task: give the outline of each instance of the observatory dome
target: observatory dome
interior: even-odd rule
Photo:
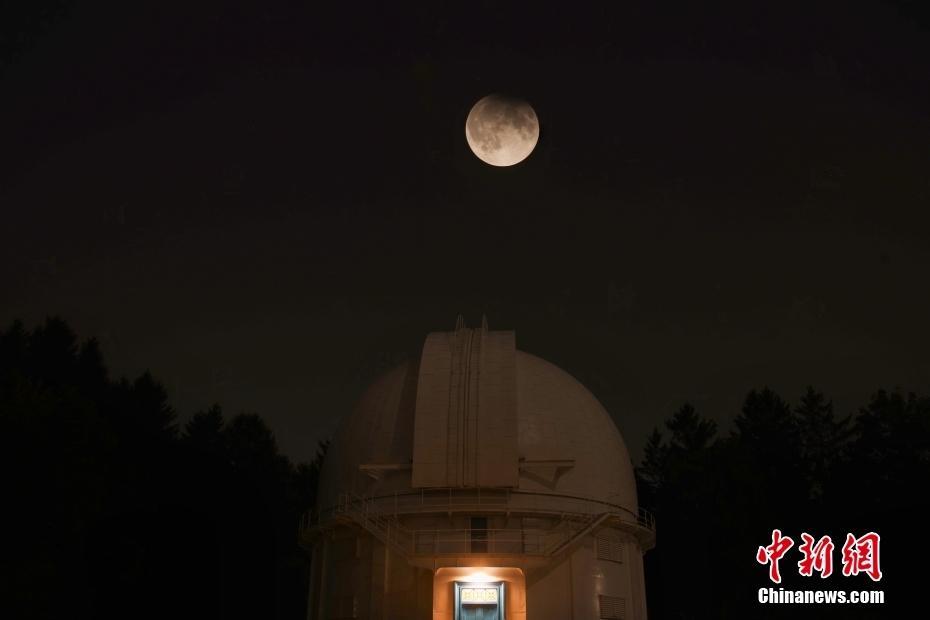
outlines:
[[[634,475],[627,448],[611,417],[591,392],[565,371],[539,357],[517,350],[514,332],[465,327],[461,317],[453,331],[428,333],[419,356],[386,372],[371,384],[338,428],[320,473],[317,509],[301,517],[299,540],[311,551],[310,602],[311,618],[381,617],[442,620],[475,618],[557,620],[571,617],[646,620],[643,554],[655,545],[655,520],[638,506]]]
[[[543,359],[518,350],[498,356],[487,353],[463,352],[464,362],[456,362],[452,333],[430,334],[420,359],[400,364],[380,377],[366,390],[351,413],[342,422],[332,442],[321,473],[318,506],[323,509],[334,504],[343,492],[359,496],[378,496],[408,492],[424,487],[502,487],[595,500],[621,506],[635,514],[638,508],[633,470],[628,450],[613,420],[595,396],[570,374]],[[440,466],[468,469],[460,464],[470,455],[477,465],[508,470],[507,475],[485,475],[491,482],[475,480],[416,475],[418,457],[433,454],[450,461]],[[507,416],[508,407],[514,423],[508,443],[506,424],[497,423]],[[421,421],[420,417],[442,417],[438,424]],[[448,356],[436,355],[436,349],[454,351]],[[490,335],[513,332],[483,332]],[[476,384],[470,391],[466,383]],[[459,437],[450,441],[450,433]]]

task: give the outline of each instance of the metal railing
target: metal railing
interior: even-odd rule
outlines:
[[[347,517],[369,531],[380,540],[404,555],[432,555],[446,553],[513,553],[550,556],[557,553],[591,528],[595,523],[610,519],[632,526],[647,538],[654,539],[655,523],[651,513],[642,509],[635,513],[627,508],[607,502],[575,496],[504,489],[429,489],[368,497],[342,494],[336,504],[315,515],[306,512],[300,521],[299,534],[303,537],[316,527],[341,517]],[[443,513],[487,514],[492,513],[542,515],[559,518],[559,523],[551,529],[476,529],[412,530],[401,525],[399,516]],[[475,532],[483,533],[476,540]]]
[[[419,555],[462,554],[479,553],[543,555],[545,551],[548,539],[553,533],[542,529],[485,529],[481,530],[461,529],[418,529],[412,531],[413,539],[413,553]]]
[[[623,506],[600,500],[569,495],[507,489],[445,488],[441,489],[425,489],[362,498],[357,496],[341,495],[336,505],[323,509],[317,517],[320,522],[343,510],[346,501],[366,502],[380,514],[394,517],[411,514],[472,512],[481,513],[548,514],[552,515],[575,514],[581,515],[608,512],[615,513],[621,520],[636,524],[654,532],[655,524],[653,515],[643,508],[635,512]]]

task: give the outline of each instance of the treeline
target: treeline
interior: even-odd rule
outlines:
[[[855,414],[840,414],[825,395],[810,387],[794,406],[770,389],[750,391],[729,432],[721,434],[715,423],[686,404],[650,436],[641,466],[637,470],[641,504],[656,513],[658,546],[646,555],[646,578],[650,615],[654,618],[810,617],[890,617],[920,597],[927,568],[921,564],[930,480],[930,398],[880,390]],[[756,599],[759,587],[795,589],[885,590],[887,604],[878,607],[826,606],[761,606]],[[871,530],[881,534],[880,559],[885,576],[875,584],[866,575],[843,577],[841,549],[848,531],[860,537]],[[798,575],[802,531],[818,538],[830,534],[835,545],[833,575],[826,579]],[[796,545],[781,559],[782,586],[769,583],[767,568],[755,562],[757,548],[769,544],[775,527],[793,538]]]
[[[297,546],[296,527],[300,513],[313,505],[321,453],[314,463],[295,465],[280,453],[271,431],[257,414],[241,414],[227,419],[219,406],[197,413],[181,429],[163,387],[147,373],[133,380],[110,378],[96,341],[80,342],[65,322],[52,318],[29,332],[18,322],[0,334],[0,456],[5,481],[2,491],[5,542],[1,556],[4,618],[304,618],[308,578],[308,559]]]
[[[255,413],[226,417],[218,406],[195,414],[182,428],[168,403],[165,389],[147,373],[133,380],[110,378],[95,340],[80,342],[64,321],[52,319],[30,331],[17,322],[0,334],[0,454],[4,543],[0,556],[3,618],[305,618],[309,561],[296,542],[298,516],[314,503],[323,445],[312,464],[295,465],[280,453],[270,430]],[[729,432],[722,433],[713,422],[686,404],[652,435],[637,474],[641,504],[655,512],[658,546],[646,555],[646,580],[651,618],[889,617],[920,598],[926,569],[922,564],[930,475],[930,398],[881,390],[854,415],[836,412],[827,397],[810,388],[794,406],[769,389],[749,393]],[[797,543],[781,562],[784,587],[810,589],[885,589],[887,602],[884,607],[766,607],[756,603],[757,588],[768,586],[767,568],[755,562],[756,548],[769,544],[776,527]],[[840,576],[840,548],[847,532],[862,535],[870,530],[882,535],[881,561],[885,578],[875,585],[864,576]],[[796,574],[801,532],[834,538],[834,575],[826,580]]]

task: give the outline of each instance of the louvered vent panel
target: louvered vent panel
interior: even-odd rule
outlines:
[[[599,595],[599,605],[600,611],[599,618],[603,620],[625,620],[625,599],[620,597],[607,596],[603,595]]]
[[[599,560],[604,560],[623,563],[623,544],[618,540],[602,536],[597,538],[597,556]]]

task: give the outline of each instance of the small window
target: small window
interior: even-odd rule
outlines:
[[[600,608],[599,618],[603,620],[625,620],[625,599],[620,597],[599,595],[599,610]]]
[[[471,517],[471,553],[488,553],[488,521],[487,517]]]
[[[620,563],[623,563],[623,543],[619,540],[615,539],[611,537],[602,535],[597,537],[596,542],[598,559]]]

